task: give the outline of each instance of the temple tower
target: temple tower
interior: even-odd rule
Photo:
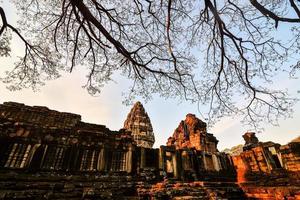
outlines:
[[[168,138],[167,146],[175,146],[177,150],[178,149],[189,148],[195,148],[196,150],[209,152],[213,153],[218,152],[217,147],[218,140],[212,135],[214,134],[207,133],[207,124],[199,119],[193,114],[190,113],[186,115],[186,119],[181,121],[179,125],[175,130],[172,137]]]
[[[153,130],[150,119],[143,106],[140,102],[136,102],[129,113],[124,123],[124,129],[130,130],[134,139],[137,144],[137,146],[148,148],[152,148],[153,145],[155,141]]]

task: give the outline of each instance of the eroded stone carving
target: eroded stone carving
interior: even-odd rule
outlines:
[[[168,139],[167,146],[175,146],[177,150],[178,149],[189,148],[194,148],[197,150],[202,150],[208,152],[217,152],[217,145],[218,141],[212,134],[208,133],[207,132],[207,127],[206,123],[197,118],[194,114],[186,114],[186,119],[181,121],[179,125],[175,130],[173,134],[173,136]]]
[[[140,103],[136,103],[125,122],[124,129],[117,131],[112,131],[104,126],[82,122],[79,115],[55,111],[42,106],[27,106],[23,104],[8,102],[0,105],[0,199],[128,199],[246,199],[245,193],[249,197],[271,199],[296,199],[300,197],[299,175],[300,167],[300,142],[298,138],[286,145],[282,145],[271,142],[259,142],[254,133],[246,133],[244,137],[246,142],[242,152],[233,157],[218,151],[216,138],[206,130],[206,124],[192,114],[188,114],[168,140],[167,145],[157,149],[151,148],[154,142],[154,137],[151,123],[149,117]],[[143,131],[147,137],[133,139],[133,135],[143,135]],[[235,184],[237,171],[239,184]]]
[[[137,146],[148,148],[152,148],[155,141],[155,139],[152,126],[150,119],[141,102],[136,102],[129,113],[124,123],[124,129],[131,131],[133,137],[135,142],[136,142]]]

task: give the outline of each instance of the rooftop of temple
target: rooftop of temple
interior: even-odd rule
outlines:
[[[51,110],[46,107],[42,106],[29,106],[21,103],[11,102],[5,102],[2,104],[0,104],[0,117],[24,123],[38,125],[38,126],[47,127],[65,128],[67,127],[72,128],[81,121],[81,116],[76,114],[63,112],[59,112],[54,110]]]
[[[152,126],[151,121],[141,102],[140,103],[139,101],[135,103],[127,116],[127,117],[124,123],[124,129],[131,131],[133,137],[138,146],[144,147],[147,148],[152,148],[155,141],[155,139]]]
[[[118,137],[121,138],[131,138],[130,133],[125,130],[116,131],[112,131],[103,125],[86,123],[81,121],[81,116],[73,113],[61,112],[41,106],[29,106],[24,104],[13,102],[5,102],[0,105],[0,136],[9,136],[10,138],[17,137],[26,137],[30,140],[52,140],[61,143],[69,143],[80,142],[79,138],[84,137],[95,143],[99,142],[103,142],[103,139],[114,140]]]
[[[196,115],[189,113],[188,115],[187,113],[185,120],[182,120],[179,124],[179,125],[175,130],[172,136],[168,139],[167,146],[175,146],[177,150],[178,149],[187,148],[194,148],[197,150],[203,150],[209,152],[218,152],[217,147],[218,140],[212,135],[214,134],[207,133],[207,124],[196,117]]]

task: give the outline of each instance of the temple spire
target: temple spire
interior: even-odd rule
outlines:
[[[177,150],[178,149],[191,148],[195,148],[196,150],[200,150],[208,152],[217,152],[217,145],[218,141],[212,134],[208,133],[207,132],[207,124],[199,119],[193,114],[189,113],[188,115],[187,113],[185,120],[182,120],[179,125],[175,130],[172,137],[168,138],[167,145],[168,146],[175,146]]]
[[[124,128],[131,131],[134,139],[137,144],[137,146],[139,146],[147,148],[152,148],[153,145],[155,141],[153,130],[150,119],[142,104],[138,100],[134,105],[128,115],[127,118],[124,123]]]

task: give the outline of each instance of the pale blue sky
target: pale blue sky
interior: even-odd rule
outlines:
[[[83,87],[86,78],[82,75],[82,71],[78,70],[71,74],[67,74],[57,80],[49,82],[37,92],[27,89],[21,91],[13,92],[6,89],[4,84],[0,82],[0,103],[7,101],[12,101],[21,102],[30,105],[42,105],[60,111],[76,113],[82,116],[83,121],[105,125],[112,130],[117,130],[123,127],[123,123],[131,107],[122,104],[122,92],[127,89],[128,82],[124,79],[117,77],[115,83],[111,82],[103,88],[102,93],[96,97],[91,97]],[[156,96],[152,101],[145,103],[142,99],[136,98],[142,102],[152,122],[156,139],[155,147],[165,144],[169,136],[171,136],[174,130],[187,113],[193,113],[200,117],[196,104],[180,103],[173,99],[166,100]],[[267,141],[271,140],[283,144],[300,135],[300,104],[298,103],[295,108],[294,116],[292,119],[280,120],[280,126],[276,127],[266,124],[262,133],[258,134],[258,138],[262,141]],[[250,129],[244,126],[240,123],[240,119],[224,118],[212,128],[208,130],[215,135],[219,141],[219,150],[239,144],[243,143],[242,134]],[[9,58],[0,58],[0,77],[3,77],[5,70],[11,70],[16,54]],[[295,80],[291,82],[287,80],[282,80],[276,84],[290,88],[292,93],[296,94],[296,90],[300,90],[299,85],[299,80]],[[13,40],[13,51],[17,54],[23,53],[22,45],[17,40]],[[12,9],[6,1],[5,6],[6,10],[12,11],[7,13],[9,21],[15,21],[14,9]]]

